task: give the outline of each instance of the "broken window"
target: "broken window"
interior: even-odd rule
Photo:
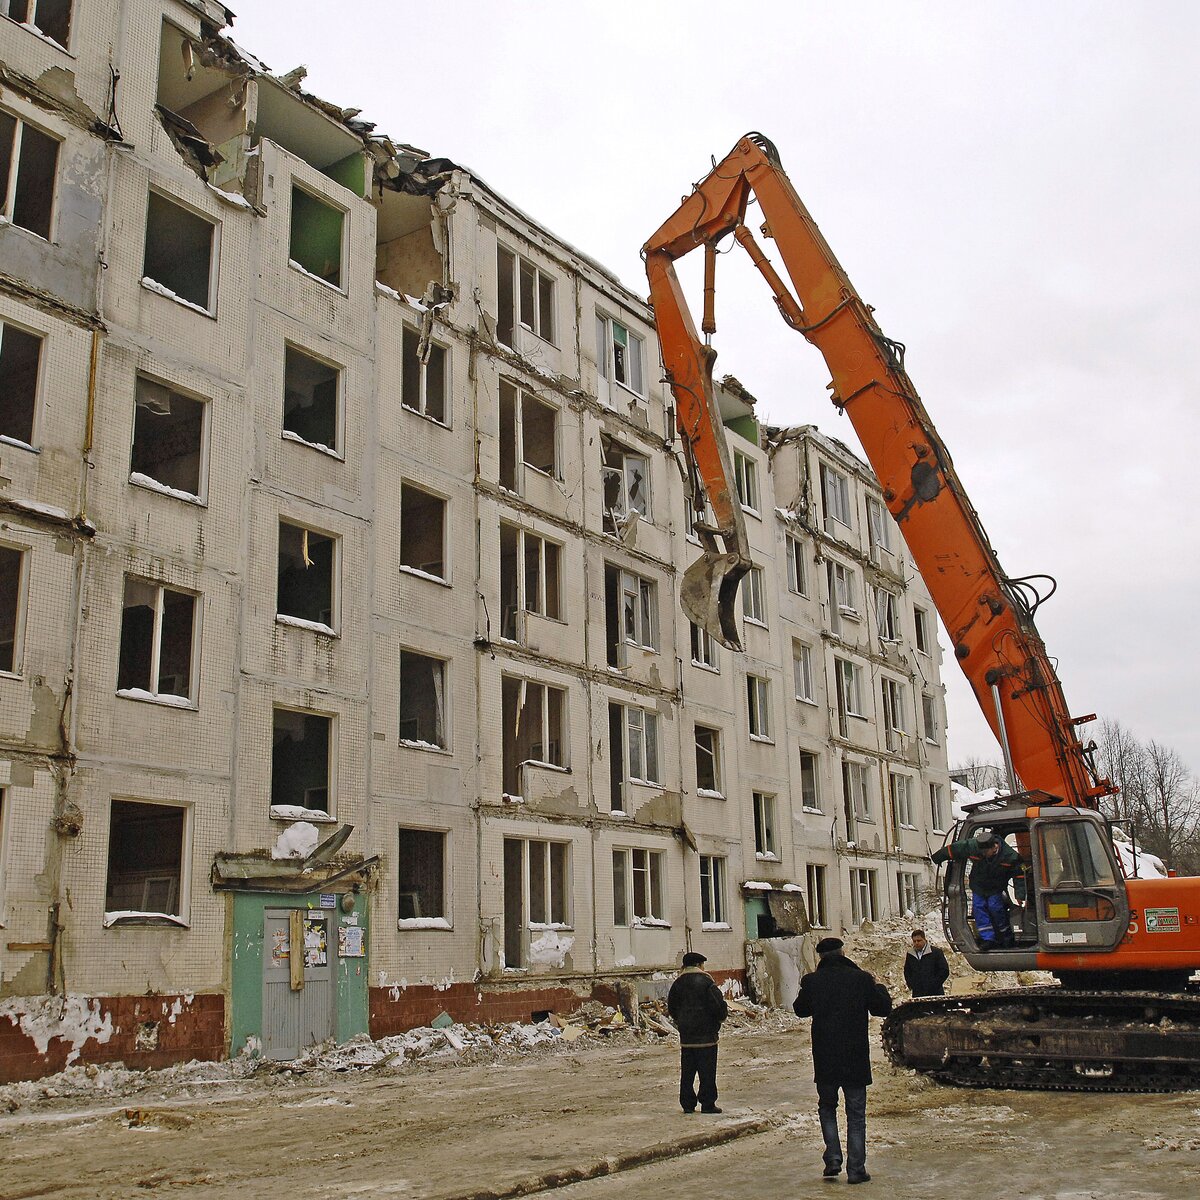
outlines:
[[[818,766],[817,756],[813,753],[801,751],[799,757],[802,806],[804,810],[818,812],[822,811],[820,797]]]
[[[861,682],[861,669],[857,664],[845,659],[835,658],[835,679],[837,686],[839,710],[842,715],[864,717]]]
[[[914,607],[915,633],[915,640],[917,651],[927,656],[931,653],[932,639],[930,628],[930,616],[927,611],[919,607]]]
[[[522,611],[531,612],[555,619],[561,619],[560,546],[526,530],[500,522],[500,561],[501,637],[513,641],[521,641],[521,628],[517,616]]]
[[[303,810],[308,813],[331,814],[331,774],[333,718],[325,715],[278,707],[273,710],[273,738],[271,792],[271,816],[293,817],[305,815],[291,810]]]
[[[738,498],[743,508],[755,513],[759,511],[759,502],[756,463],[741,452],[734,451],[734,462],[735,484]]]
[[[447,424],[447,350],[405,326],[402,337],[402,406],[442,424]]]
[[[289,255],[291,265],[295,266],[338,289],[342,289],[342,270],[344,211],[319,198],[298,185],[292,185]]]
[[[690,628],[691,660],[694,665],[704,666],[714,670],[719,670],[716,641],[709,632],[693,623],[689,622]]]
[[[748,729],[751,737],[760,740],[769,740],[771,736],[771,728],[769,698],[769,680],[748,673],[747,679]]]
[[[180,393],[166,385],[139,375],[135,384],[135,405],[131,462],[131,481],[139,485],[156,487],[194,499],[202,498],[206,463],[207,418],[208,408],[206,403]]]
[[[340,453],[340,399],[342,370],[338,367],[315,358],[288,344],[285,348],[283,416],[283,435],[333,453]]]
[[[614,925],[621,926],[648,924],[666,924],[663,888],[663,855],[661,851],[635,849],[613,849]]]
[[[777,859],[779,854],[776,836],[776,796],[754,790],[752,796],[756,858]]]
[[[901,914],[910,917],[916,917],[920,914],[919,897],[921,878],[920,873],[901,871],[897,875],[899,905]]]
[[[905,696],[905,685],[892,679],[884,678],[881,682],[881,687],[887,749],[895,751],[903,749],[903,740],[908,732],[908,726]]]
[[[523,789],[522,767],[527,763],[543,766],[565,767],[564,743],[566,692],[562,689],[528,680],[504,676],[502,680],[503,791],[510,796],[522,795]]]
[[[10,546],[0,545],[0,672],[20,674],[22,665],[22,649],[24,622],[26,551]]]
[[[553,343],[555,339],[554,306],[555,288],[554,280],[534,264],[502,246],[497,246],[498,301],[496,334],[498,342],[514,349],[515,321],[544,340]]]
[[[5,111],[0,112],[0,215],[13,225],[23,228],[46,240],[50,239],[54,206],[56,178],[60,143],[54,138]]]
[[[446,833],[439,831],[400,827],[398,850],[398,918],[403,921],[446,917],[445,881],[446,873]]]
[[[765,624],[766,620],[763,571],[760,567],[752,566],[743,577],[740,586],[744,619],[753,623]]]
[[[938,728],[936,702],[934,695],[930,693],[922,693],[922,714],[924,737],[926,741],[936,745],[938,739]]]
[[[215,226],[212,221],[185,208],[152,189],[148,201],[143,272],[143,281],[154,285],[156,290],[210,314],[215,303],[214,270]]]
[[[400,557],[401,569],[444,581],[446,577],[445,544],[446,500],[405,481],[401,487],[400,514]]]
[[[620,668],[627,665],[622,646],[634,646],[646,650],[655,650],[658,643],[657,585],[653,581],[623,570],[611,564],[605,564],[606,621],[606,640],[609,665]]]
[[[853,841],[856,837],[855,826],[858,821],[873,821],[868,771],[864,764],[844,760],[842,766],[844,807],[847,824],[848,838]]]
[[[812,655],[811,647],[803,643],[793,642],[793,666],[795,693],[796,699],[810,702],[814,701]]]
[[[181,805],[168,805],[113,799],[111,804],[105,904],[107,924],[122,915],[142,914],[180,917],[183,911],[184,857],[188,809]]]
[[[630,515],[636,513],[647,520],[651,519],[649,459],[644,455],[636,453],[602,433],[601,438],[604,499],[603,530],[608,533],[619,533]]]
[[[831,559],[829,563],[829,577],[830,595],[833,607],[846,616],[857,616],[857,596],[853,569]]]
[[[948,808],[945,801],[945,790],[943,785],[938,783],[930,783],[928,786],[929,792],[931,824],[934,832],[944,832],[948,827]]]
[[[829,522],[834,521],[847,528],[851,528],[851,519],[848,478],[823,462],[820,466],[820,472],[824,509],[826,532],[832,532]]]
[[[810,864],[806,865],[806,899],[810,924],[818,928],[828,928],[826,897],[826,869],[823,865]]]
[[[699,862],[702,924],[725,924],[727,920],[725,896],[726,861],[724,857],[705,855],[699,855]]]
[[[786,538],[786,555],[788,575],[788,588],[794,593],[807,596],[808,592],[806,566],[803,553],[803,543],[799,538],[789,534]]]
[[[852,909],[852,923],[857,926],[869,921],[874,922],[877,918],[876,871],[869,869],[851,869],[850,874]]]
[[[541,929],[547,927],[566,928],[570,926],[570,883],[569,844],[535,839],[505,838],[503,855],[504,871],[505,942],[504,965],[509,968],[526,967],[528,957],[527,932],[530,928]]]
[[[54,42],[62,49],[67,49],[70,35],[72,8],[72,0],[0,0],[0,13],[19,23],[32,28]]]
[[[894,824],[898,827],[915,828],[915,809],[912,792],[912,779],[907,775],[895,772],[889,772],[889,786]]]
[[[279,526],[278,572],[277,583],[277,619],[316,626],[323,632],[335,633],[337,618],[337,538],[281,520]]]
[[[880,639],[886,641],[899,641],[900,635],[898,612],[898,598],[888,589],[880,587],[875,589],[876,601],[876,615],[879,634]]]
[[[868,520],[868,528],[869,544],[872,551],[881,550],[890,554],[892,550],[891,521],[890,515],[882,503],[869,496],[866,501]]]
[[[411,650],[402,650],[400,658],[400,722],[399,735],[401,744],[425,748],[445,749],[447,745],[446,694],[446,661]]]
[[[557,438],[558,410],[510,382],[502,379],[499,388],[500,436],[500,485],[511,492],[522,493],[524,487],[517,471],[520,466],[530,467],[552,478],[558,479]]]
[[[0,426],[0,437],[25,445],[33,445],[35,416],[43,338],[6,322],[0,322]]]
[[[626,782],[659,784],[658,723],[657,713],[630,705],[609,703],[610,772],[610,799],[613,811],[624,811],[625,787]]]
[[[190,701],[193,697],[193,671],[196,625],[196,596],[131,576],[125,576],[117,689],[120,694]]]
[[[695,746],[697,786],[699,792],[716,796],[722,796],[722,784],[720,764],[720,735],[719,730],[697,724],[695,728]]]
[[[639,396],[644,395],[643,374],[643,339],[618,321],[597,313],[597,364],[600,377],[622,385]]]

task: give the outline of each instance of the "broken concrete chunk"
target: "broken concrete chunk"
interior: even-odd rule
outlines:
[[[446,1029],[454,1024],[453,1018],[447,1013],[443,1011],[430,1022],[431,1028],[442,1029]]]

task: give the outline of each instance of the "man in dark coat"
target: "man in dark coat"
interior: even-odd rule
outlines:
[[[949,975],[949,967],[943,951],[929,943],[924,930],[915,928],[911,933],[912,948],[907,952],[904,965],[904,976],[906,984],[914,997],[944,995],[944,985]]]
[[[1021,859],[1016,850],[988,830],[982,830],[974,837],[954,842],[936,851],[931,857],[933,863],[940,864],[948,859],[956,861],[969,860],[971,865],[968,885],[971,893],[973,917],[980,950],[1004,949],[1014,946],[1014,936],[1009,916],[1008,883],[1015,879],[1018,900],[1024,897]]]
[[[886,1016],[893,1006],[886,988],[842,954],[843,942],[833,937],[822,939],[816,946],[819,957],[817,970],[803,976],[793,1008],[798,1017],[813,1017],[812,1050],[818,1096],[818,1111],[825,1145],[823,1177],[834,1178],[840,1173],[843,1159],[837,1117],[839,1088],[844,1096],[847,1118],[846,1166],[848,1183],[857,1184],[871,1179],[866,1170],[866,1088],[872,1081],[867,1015]]]
[[[668,1011],[679,1031],[681,1052],[679,1099],[684,1113],[694,1113],[698,1099],[702,1113],[718,1113],[716,1077],[719,1029],[728,1014],[726,1002],[714,980],[701,969],[706,960],[703,954],[688,952],[682,958],[683,969],[670,988],[667,999]],[[697,1075],[699,1080],[698,1094],[695,1085]]]

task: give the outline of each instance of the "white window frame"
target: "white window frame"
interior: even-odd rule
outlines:
[[[831,596],[831,605],[840,615],[855,619],[860,616],[857,604],[856,576],[852,568],[834,559],[829,559],[829,573]]]
[[[562,563],[565,546],[524,527],[501,521],[500,526],[516,533],[516,557],[517,607],[519,611],[535,614],[548,620],[563,621]],[[537,596],[531,600],[528,594],[525,564],[529,538],[537,542],[538,582]],[[547,545],[553,546],[559,551],[553,589],[559,616],[555,617],[548,614],[550,592],[546,550]]]
[[[34,383],[34,388],[30,434],[30,441],[26,442],[7,434],[0,433],[0,445],[9,445],[24,449],[36,451],[40,433],[44,379],[46,368],[48,333],[12,320],[5,316],[0,316],[0,346],[2,346],[5,328],[10,328],[28,337],[36,339],[39,343],[37,377]]]
[[[920,915],[920,898],[921,877],[918,872],[904,871],[897,871],[897,886],[899,909],[899,915],[904,916],[916,917]]]
[[[609,478],[617,483],[618,505],[606,509],[605,516],[609,517],[614,528],[610,533],[617,534],[621,522],[632,513],[636,512],[645,521],[653,521],[653,503],[650,461],[648,456],[633,450],[615,439],[602,440],[601,459],[602,482]],[[639,466],[641,470],[642,492],[640,499],[633,500],[631,490],[631,482]],[[608,461],[617,455],[621,456],[619,465]]]
[[[808,597],[808,572],[804,557],[804,544],[800,538],[790,533],[785,535],[785,551],[787,564],[789,592]]]
[[[112,840],[112,801],[130,804],[143,804],[159,808],[182,809],[183,817],[181,835],[177,914],[165,914],[161,924],[191,928],[190,906],[192,878],[192,853],[194,830],[195,807],[193,802],[151,799],[142,796],[114,795],[110,799],[107,839]],[[108,920],[109,913],[106,909],[104,923],[106,929],[126,923],[119,918]],[[103,900],[107,901],[108,887],[107,845],[106,841],[104,888]],[[0,870],[0,895],[2,895],[3,874]],[[0,850],[4,847],[0,837]]]
[[[716,641],[706,629],[689,622],[690,628],[691,660],[693,665],[719,673],[719,659]]]
[[[802,808],[803,812],[820,813],[824,811],[821,797],[820,776],[820,761],[818,753],[802,750],[799,753],[799,779]]]
[[[743,510],[755,516],[760,515],[759,502],[759,491],[757,473],[757,463],[752,459],[740,451],[735,450],[733,455],[736,493]]]
[[[722,856],[701,854],[699,858],[699,865],[702,929],[728,929],[726,898],[727,859]]]
[[[875,592],[878,635],[881,641],[898,642],[901,637],[899,618],[899,601],[895,593],[884,587],[876,587]]]
[[[424,338],[425,353],[423,358],[420,350],[422,339],[420,332],[407,325],[403,325],[401,339],[401,407],[445,428],[451,427],[451,400],[453,393],[451,381],[451,352],[449,346],[431,337]],[[440,350],[443,355],[443,393],[442,400],[445,417],[441,419],[428,413],[428,362],[434,350]],[[404,385],[405,340],[407,336],[415,336],[417,340],[418,394],[415,404],[411,402]]]
[[[853,529],[848,477],[830,465],[821,462],[820,471],[826,532],[830,532],[828,522],[833,521],[848,529]]]
[[[945,785],[931,781],[928,785],[932,831],[943,834],[949,827],[948,816],[949,811],[945,798]]]
[[[650,651],[658,650],[658,590],[656,581],[622,569],[620,573],[619,604],[620,642]],[[630,626],[629,617],[632,617],[632,630]]]
[[[753,740],[768,742],[773,740],[771,730],[772,726],[770,708],[770,682],[768,678],[748,673],[746,677],[747,681],[747,708],[749,737]]]
[[[881,501],[870,496],[866,499],[869,545],[872,550],[881,550],[889,554],[894,554],[890,527],[891,521],[890,514]]]
[[[928,657],[931,653],[932,640],[930,636],[931,624],[929,611],[919,606],[914,606],[915,645],[918,652]]]
[[[843,760],[843,790],[848,791],[849,809],[855,821],[873,822],[874,818],[870,790],[870,774],[865,764],[849,760]]]
[[[529,470],[544,478],[561,481],[563,465],[561,409],[508,377],[500,380],[500,390],[511,389],[515,396],[513,408],[513,462],[515,494],[523,495],[525,491],[524,470]],[[527,459],[525,445],[524,418],[525,402],[527,398],[554,413],[554,472],[547,472]],[[504,436],[502,425],[499,429],[499,438]],[[501,489],[508,491],[507,485],[501,482]],[[502,412],[498,397],[498,413]]]
[[[891,750],[899,750],[903,748],[904,739],[912,735],[909,726],[906,700],[907,686],[899,681],[884,676],[881,680],[881,694],[887,747]]]
[[[152,689],[116,689],[116,696],[166,704],[172,707],[187,707],[193,709],[198,707],[197,692],[202,611],[202,596],[189,589],[172,586],[132,573],[125,573],[122,584],[122,615],[124,611],[124,591],[129,579],[155,590],[154,621],[151,637],[151,656],[148,682],[158,681],[162,649],[162,626],[166,591],[192,597],[192,626],[189,659],[189,674],[186,697],[170,692],[161,693]],[[118,659],[121,657],[118,641]]]
[[[808,911],[807,915],[811,925],[816,928],[828,928],[827,893],[827,868],[822,864],[806,864],[806,887],[805,891]]]
[[[519,687],[516,709],[516,720],[519,724],[525,708],[529,691],[536,689],[542,692],[540,708],[540,745],[547,751],[557,740],[559,748],[559,763],[547,757],[526,759],[518,763],[518,768],[528,765],[562,771],[569,769],[567,758],[569,721],[568,708],[569,694],[567,689],[556,685],[515,675],[507,675],[502,678],[518,683]],[[559,735],[557,739],[552,737],[549,692],[557,692],[561,698],[559,705]],[[504,729],[504,736],[509,737],[508,729]]]
[[[913,830],[917,828],[915,821],[915,807],[911,776],[901,772],[891,771],[889,775],[889,788],[892,804],[894,820],[897,828]]]
[[[779,807],[775,794],[754,790],[752,794],[752,806],[754,826],[755,850],[755,859],[762,861],[780,861],[780,852],[777,825]]]
[[[499,256],[501,252],[508,254],[513,262],[511,307],[514,331],[519,328],[527,331],[550,345],[557,345],[557,278],[542,269],[536,262],[501,242],[497,242],[497,291],[503,284],[499,268]],[[522,308],[521,282],[523,267],[532,272],[534,284],[533,315],[536,326],[526,321]],[[549,286],[549,296],[545,306],[548,311],[550,330],[543,329],[543,290]],[[520,350],[515,346],[509,349]]]
[[[740,588],[744,620],[755,625],[766,627],[766,615],[764,573],[761,567],[751,566],[744,577]]]
[[[876,879],[877,871],[872,868],[850,868],[850,883],[852,910],[852,922],[856,927],[868,922],[875,922],[878,918],[878,892]]]
[[[644,351],[645,339],[625,324],[597,309],[596,315],[597,337],[597,365],[600,378],[623,388],[639,398],[646,398],[644,362]],[[624,336],[624,347],[626,351],[626,379],[618,379],[617,348],[621,341],[619,334]]]
[[[0,546],[19,555],[20,559],[18,568],[19,574],[16,590],[16,604],[14,614],[13,662],[11,671],[0,671],[0,677],[15,678],[23,677],[23,658],[28,606],[28,597],[30,573],[31,548],[4,540]],[[0,910],[0,920],[2,920],[2,910]]]
[[[658,716],[657,712],[634,705],[613,702],[622,710],[622,780],[627,783],[661,786],[661,761]],[[635,774],[633,768],[635,750],[642,767],[642,774]]]
[[[721,731],[715,727],[694,723],[694,740],[696,753],[698,794],[713,798],[724,798],[724,790],[721,757]],[[702,753],[711,758],[714,785],[711,789],[700,786],[699,757]],[[702,749],[699,738],[701,731],[711,736],[711,749]]]
[[[835,666],[841,685],[840,689],[843,715],[866,719],[866,715],[863,704],[862,685],[862,668],[851,660],[842,658],[835,658]]]
[[[792,645],[793,673],[795,698],[803,703],[815,704],[812,652],[812,647],[805,643],[794,641]]]
[[[615,847],[613,851],[614,863],[618,856],[623,858],[624,893],[623,902],[625,920],[621,921],[614,887],[614,924],[622,927],[667,926],[665,884],[665,857],[662,851],[643,847]],[[639,907],[645,911],[638,914]]]
[[[55,240],[59,215],[59,181],[62,170],[63,147],[64,143],[62,137],[27,119],[8,108],[2,108],[3,112],[14,120],[15,124],[12,143],[8,185],[5,194],[0,197],[0,216],[5,224],[21,229],[27,234],[51,245]],[[13,215],[20,174],[20,156],[25,127],[31,127],[39,134],[55,143],[57,148],[49,218],[46,236],[25,226],[16,224]]]
[[[25,20],[21,20],[11,12],[13,0],[7,0],[0,15],[25,28],[31,27],[35,34],[70,54],[69,43],[74,40],[77,12],[75,0],[70,5],[68,45],[60,43],[37,24],[37,12],[38,0],[16,0],[24,7],[26,15]]]
[[[930,692],[922,692],[922,716],[924,740],[931,745],[938,745],[939,727],[937,716],[937,707],[936,696]]]

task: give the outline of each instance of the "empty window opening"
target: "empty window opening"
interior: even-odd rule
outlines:
[[[440,580],[446,579],[445,545],[446,501],[410,483],[403,483],[401,487],[400,538],[400,562],[403,569]]]
[[[136,379],[133,439],[131,454],[131,480],[137,484],[154,486],[190,499],[199,499],[202,494],[205,464],[207,403],[181,394],[168,386],[139,375]]]
[[[936,702],[934,695],[929,693],[922,693],[922,717],[925,740],[936,745],[938,738],[938,728]]]
[[[331,760],[333,717],[283,708],[275,708],[273,714],[273,743],[271,789],[271,816],[295,814],[276,812],[282,808],[295,808],[325,814],[331,814]]]
[[[646,456],[634,452],[603,434],[601,438],[604,497],[603,530],[608,533],[618,533],[634,512],[646,520],[651,520],[651,502],[649,460]]]
[[[852,910],[852,923],[856,926],[877,920],[877,904],[876,871],[871,869],[851,869],[850,875]]]
[[[889,772],[889,786],[891,797],[894,823],[899,828],[915,828],[915,808],[913,797],[911,777],[895,772]]]
[[[293,185],[292,194],[289,256],[292,264],[338,289],[342,289],[342,268],[344,211],[318,198],[299,186]]]
[[[505,676],[502,680],[502,727],[503,741],[502,784],[505,795],[514,796],[523,794],[523,768],[526,763],[542,766],[565,767],[564,740],[566,693],[561,689],[532,681]]]
[[[809,864],[806,867],[806,897],[810,924],[818,928],[828,928],[826,899],[826,869],[823,865]]]
[[[405,326],[402,337],[402,406],[442,424],[447,424],[447,350],[427,338],[423,338],[415,331]]]
[[[808,592],[807,571],[804,556],[804,546],[800,539],[791,535],[786,535],[786,554],[789,590],[794,593],[807,596]]]
[[[648,924],[664,924],[666,920],[663,883],[664,868],[662,852],[643,849],[613,849],[614,925],[621,926]]]
[[[801,751],[799,757],[802,807],[806,810],[817,812],[822,812],[819,782],[818,760],[816,754]]]
[[[184,208],[157,192],[151,191],[148,200],[143,277],[171,296],[207,313],[213,310],[213,267],[215,227],[211,221]]]
[[[185,839],[187,809],[182,806],[115,800],[111,803],[105,908],[108,915],[128,913],[154,914],[179,917],[182,913]]]
[[[502,522],[500,528],[501,638],[512,641],[522,641],[519,613],[530,612],[556,619],[562,619],[560,569],[561,547],[533,533]]]
[[[340,451],[340,416],[341,368],[314,358],[289,344],[285,349],[283,418],[282,426],[284,433],[311,445],[335,453]]]
[[[776,835],[776,796],[756,791],[752,793],[756,857],[762,859],[779,859],[779,847]]]
[[[397,886],[398,890],[398,918],[402,920],[414,920],[446,917],[445,883],[446,875],[446,836],[444,832],[402,827],[399,829]]]
[[[734,462],[735,484],[738,498],[743,508],[755,513],[759,511],[759,501],[756,463],[741,452],[734,451]]]
[[[400,665],[400,742],[405,745],[444,749],[447,745],[447,730],[445,689],[446,661],[410,650],[402,650]]]
[[[43,338],[7,323],[0,322],[0,427],[0,437],[26,445],[32,445],[34,436],[34,421],[38,389]]]
[[[893,553],[892,524],[890,514],[883,504],[868,496],[866,503],[868,519],[868,533],[870,549],[874,552],[882,551],[889,555]],[[873,553],[874,560],[879,561],[879,553]]]
[[[546,341],[554,343],[554,280],[534,264],[499,245],[497,251],[498,304],[496,338],[505,346],[514,347],[514,321]]]
[[[769,694],[769,681],[765,678],[747,674],[747,695],[748,729],[751,737],[761,740],[769,740],[771,736],[771,728]]]
[[[725,897],[726,860],[722,857],[706,855],[699,855],[702,924],[723,924],[727,922]]]
[[[125,581],[117,689],[120,693],[186,700],[192,699],[196,607],[194,595],[126,575]]]
[[[931,652],[932,640],[930,630],[930,616],[927,610],[914,606],[915,634],[916,649],[921,653],[928,656]]]
[[[304,527],[281,521],[279,527],[277,606],[278,616],[319,626],[325,631],[334,632],[337,620],[336,591],[337,539]]]
[[[528,965],[528,932],[531,927],[541,929],[547,926],[565,928],[570,926],[570,883],[569,844],[532,839],[505,838],[503,851],[505,928],[504,965],[509,968],[522,968]]]
[[[622,385],[639,396],[644,395],[643,374],[643,339],[619,322],[597,313],[597,362],[600,378]]]
[[[24,615],[26,552],[17,548],[0,545],[0,672],[19,674],[21,670]]]
[[[19,23],[32,27],[63,49],[67,49],[70,35],[72,8],[72,0],[0,0],[0,15],[4,15]]]
[[[695,747],[697,782],[697,787],[700,792],[715,796],[722,796],[722,781],[720,765],[720,735],[718,730],[697,724],[695,728]]]
[[[628,782],[659,784],[658,714],[637,707],[609,703],[610,770],[610,795],[613,811],[625,811],[626,786]]]
[[[54,208],[55,188],[60,143],[56,139],[7,112],[0,111],[0,214],[14,225],[27,230],[46,240],[50,238]]]
[[[508,490],[518,494],[523,490],[518,471],[520,466],[530,467],[552,478],[558,478],[557,441],[558,410],[508,381],[501,379],[499,391],[500,431],[500,484]]]
[[[715,640],[708,631],[690,622],[691,661],[695,665],[703,666],[715,670],[719,670],[717,644]]]

